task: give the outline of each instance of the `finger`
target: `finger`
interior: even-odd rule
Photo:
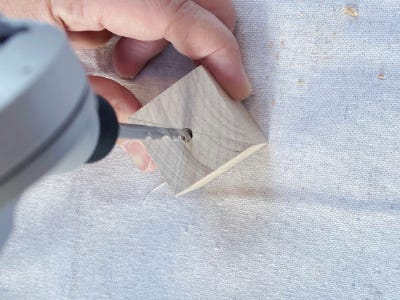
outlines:
[[[137,140],[130,140],[128,141],[124,141],[124,142],[120,144],[121,148],[127,153],[128,153],[130,157],[139,170],[143,172],[151,172],[155,170],[156,168],[156,164],[151,158],[142,142]]]
[[[122,38],[115,46],[113,53],[113,65],[116,72],[122,77],[127,78],[134,78],[148,62],[150,60],[164,50],[168,43],[165,39],[147,42],[135,40],[137,39]],[[236,14],[231,0],[222,0],[218,1],[210,0],[196,0],[195,2],[215,15],[227,27],[232,31],[234,29]]]
[[[113,52],[113,62],[114,68],[118,74],[122,77],[127,78],[133,78],[147,63],[151,59],[159,54],[169,44],[165,39],[154,41],[141,41],[134,39],[126,38],[122,38],[116,45]]]
[[[126,123],[131,115],[141,108],[141,104],[133,94],[128,90],[114,81],[103,77],[94,76],[90,76],[89,79],[91,85],[95,93],[101,96],[109,102],[114,109],[117,115],[119,123],[120,122]]]
[[[231,0],[217,0],[219,1],[211,0],[197,0],[193,1],[195,2],[202,7],[207,10],[214,14],[222,23],[232,31],[234,30],[236,19],[236,12],[233,6],[233,4]]]
[[[109,102],[116,112],[119,122],[128,122],[128,117],[141,108],[141,105],[137,98],[125,88],[113,81],[102,77],[90,76],[89,80],[95,93],[101,96]],[[129,156],[140,171],[146,172],[150,172],[154,170],[156,165],[152,160],[145,147],[141,141],[131,140],[120,140],[116,141]]]
[[[232,33],[212,14],[207,11],[200,8],[192,2],[187,2],[175,14],[166,33],[166,39],[171,40],[177,50],[193,59],[198,61],[209,69],[216,79],[224,88],[232,98],[239,100],[247,98],[250,94],[252,89],[241,60],[241,56],[238,44]]]
[[[85,49],[93,49],[98,47],[108,42],[112,38],[113,34],[107,30],[103,30],[101,31],[88,31],[78,32],[68,31],[67,34],[72,45],[74,49],[78,50]]]
[[[155,0],[151,1],[133,0],[129,1],[123,0],[107,1],[109,0],[84,1],[52,0],[54,12],[71,31],[90,30],[97,31],[107,29],[115,34],[140,40],[149,41],[159,40],[163,38],[173,43],[177,50],[195,60],[200,60],[211,72],[217,80],[234,99],[243,99],[251,93],[251,86],[248,80],[242,64],[238,45],[232,33],[221,21],[210,12],[190,0]]]

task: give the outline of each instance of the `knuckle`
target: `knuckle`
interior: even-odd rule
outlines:
[[[166,10],[167,24],[165,32],[165,37],[169,36],[171,32],[175,32],[175,33],[179,32],[180,38],[182,40],[186,39],[186,36],[181,36],[188,34],[190,28],[183,28],[182,25],[185,24],[189,16],[193,21],[199,12],[194,2],[190,0],[162,0],[166,6],[163,8]]]
[[[149,6],[157,11],[167,12],[169,13],[179,11],[180,7],[186,3],[187,2],[192,2],[189,0],[148,0],[148,2]]]
[[[167,5],[169,12],[174,15],[184,13],[186,13],[188,9],[192,9],[192,8],[194,4],[195,3],[190,0],[164,0],[169,3]]]
[[[80,22],[80,20],[84,20],[86,16],[85,15],[85,0],[50,0],[50,7],[53,17],[59,22],[64,24],[65,29],[68,29],[70,26]]]
[[[232,0],[223,0],[225,1],[221,1],[217,11],[217,16],[225,25],[227,27],[232,31],[234,30],[236,22],[237,16],[237,14],[233,4]]]
[[[174,27],[179,19],[185,17],[188,13],[188,8],[195,3],[190,0],[147,0],[147,4],[149,9],[151,10],[153,15],[159,16],[159,23],[164,29],[164,34],[166,35],[169,33],[170,29]]]

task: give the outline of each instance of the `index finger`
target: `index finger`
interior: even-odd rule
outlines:
[[[164,38],[172,43],[179,52],[195,60],[199,61],[206,66],[216,79],[233,99],[243,99],[250,95],[251,87],[242,63],[239,47],[235,38],[228,28],[214,15],[191,0],[154,0],[150,1],[136,0],[117,0],[113,1],[103,0],[53,0],[52,5],[53,14],[65,24],[67,30],[74,31],[85,31],[89,30],[98,31],[106,29],[118,35],[145,41],[158,40]]]

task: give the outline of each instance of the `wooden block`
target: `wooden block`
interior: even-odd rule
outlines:
[[[241,102],[232,101],[204,67],[198,67],[137,112],[130,119],[130,123],[134,124],[151,125],[180,128],[190,128],[193,132],[193,138],[188,144],[181,141],[150,140],[144,142],[150,154],[157,165],[161,173],[173,191],[178,196],[197,189],[203,186],[231,168],[250,155],[266,145],[266,139],[263,133]]]

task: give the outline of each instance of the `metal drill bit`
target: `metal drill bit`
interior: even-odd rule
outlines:
[[[119,138],[126,139],[137,139],[141,140],[150,139],[168,139],[175,140],[180,139],[185,142],[190,142],[193,136],[192,131],[187,128],[180,129],[174,128],[166,128],[153,126],[130,124],[119,124]]]

